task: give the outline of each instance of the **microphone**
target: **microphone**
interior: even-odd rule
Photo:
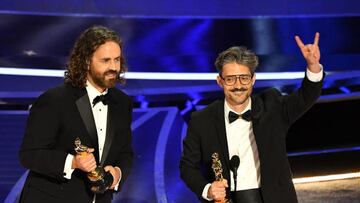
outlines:
[[[231,157],[230,164],[230,168],[233,173],[234,183],[235,189],[234,187],[234,192],[236,192],[237,184],[237,170],[239,166],[240,162],[240,160],[239,156],[235,155]]]

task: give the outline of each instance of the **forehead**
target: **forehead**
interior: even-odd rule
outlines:
[[[119,57],[121,53],[121,51],[120,47],[118,43],[112,41],[108,41],[98,47],[95,51],[93,55],[95,56],[93,57]]]
[[[222,73],[223,76],[232,75],[250,74],[251,74],[250,68],[244,65],[233,62],[235,63],[228,63],[223,66]]]

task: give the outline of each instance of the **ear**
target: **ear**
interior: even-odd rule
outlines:
[[[223,88],[222,79],[218,74],[216,80],[218,85],[222,88]]]
[[[252,87],[255,83],[256,79],[256,75],[255,72],[252,78]]]

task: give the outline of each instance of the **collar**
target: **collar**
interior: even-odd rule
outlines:
[[[229,120],[228,115],[230,111],[235,112],[233,113],[239,114],[239,113],[232,109],[227,102],[225,98],[224,100],[224,111],[225,119],[229,124]],[[241,114],[251,109],[251,105],[252,101],[250,96],[249,98],[249,102],[247,106],[245,108],[240,114]]]
[[[108,91],[108,89],[107,89],[103,92],[102,93],[100,92],[87,80],[86,85],[86,90],[88,94],[90,102],[92,103],[92,102],[96,96],[105,95]]]

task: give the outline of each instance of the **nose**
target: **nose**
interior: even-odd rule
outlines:
[[[241,82],[240,81],[240,77],[236,77],[236,81],[235,82],[234,87],[238,88],[242,86]]]
[[[117,65],[118,67],[118,63],[114,60],[111,60],[111,63],[109,65],[109,69],[112,70],[116,71],[118,69]]]

